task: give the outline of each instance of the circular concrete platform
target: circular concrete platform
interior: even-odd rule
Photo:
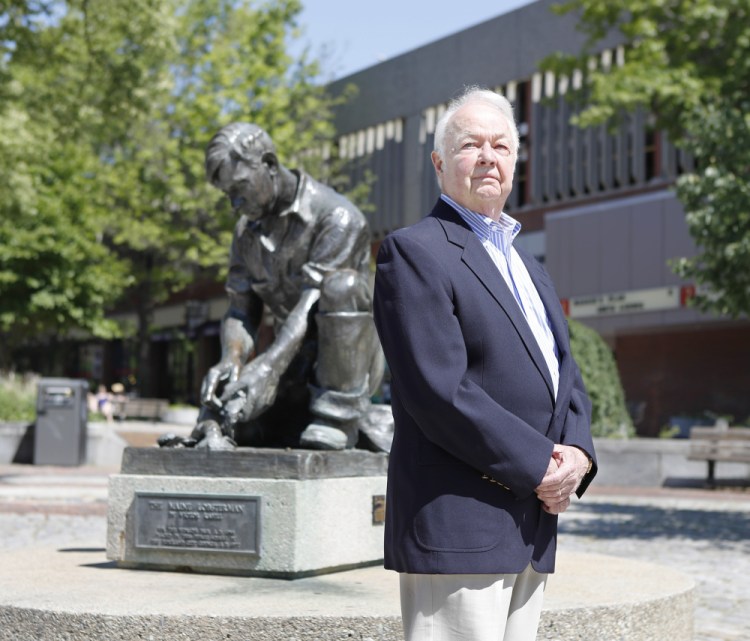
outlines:
[[[399,641],[403,638],[400,624],[397,574],[373,567],[293,581],[119,569],[105,558],[104,548],[26,548],[0,553],[0,641],[167,641],[171,640],[296,641],[326,640]],[[685,575],[657,565],[598,555],[560,553],[556,573],[550,577],[538,639],[550,641],[581,639],[642,641],[647,639],[692,640],[694,583]]]

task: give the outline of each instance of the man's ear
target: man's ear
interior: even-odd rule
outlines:
[[[278,171],[278,160],[276,156],[273,152],[265,152],[262,157],[262,162],[268,167],[270,174],[275,175]]]
[[[442,169],[443,161],[437,151],[432,151],[431,155],[431,159],[436,172],[439,174],[442,173]]]

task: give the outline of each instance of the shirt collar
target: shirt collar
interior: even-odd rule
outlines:
[[[308,223],[312,220],[312,213],[307,195],[308,177],[304,172],[294,170],[290,170],[299,177],[294,199],[290,205],[277,214],[273,214],[255,221],[250,221],[243,215],[240,221],[238,233],[241,235],[246,231],[259,234],[263,234],[265,229],[269,234],[286,217],[290,215],[295,215],[300,218],[303,222]]]
[[[445,194],[441,194],[440,198],[453,207],[462,218],[482,241],[488,240],[503,250],[510,247],[513,241],[520,231],[522,226],[518,221],[503,211],[498,222],[488,217],[468,209],[457,203]]]
[[[292,203],[278,214],[278,217],[284,217],[295,213],[307,223],[311,218],[311,214],[309,204],[305,202],[304,196],[306,192],[307,182],[307,175],[301,171],[291,170],[291,172],[297,175],[298,179],[297,187],[294,199]]]

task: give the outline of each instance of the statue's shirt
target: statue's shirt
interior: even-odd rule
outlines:
[[[230,255],[230,266],[226,287],[230,296],[255,294],[270,309],[277,321],[284,320],[298,301],[303,290],[310,287],[319,287],[326,273],[343,268],[355,269],[364,276],[368,275],[370,258],[370,237],[367,223],[362,213],[344,197],[301,172],[297,172],[299,179],[295,200],[289,208],[278,215],[253,222],[243,216],[239,219],[234,232]]]

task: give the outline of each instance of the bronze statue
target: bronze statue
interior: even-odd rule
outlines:
[[[201,390],[202,410],[190,440],[165,439],[161,445],[193,445],[221,450],[239,445],[325,449],[343,449],[362,445],[375,450],[389,451],[392,426],[390,407],[372,405],[370,399],[382,379],[384,360],[372,319],[370,284],[370,234],[364,215],[344,197],[300,171],[287,169],[278,160],[273,142],[263,129],[251,123],[233,123],[219,130],[206,149],[206,174],[209,181],[228,196],[238,219],[232,241],[227,289],[230,304],[221,325],[222,358],[206,375]],[[270,314],[275,336],[265,351],[256,353],[258,331],[265,314]]]

